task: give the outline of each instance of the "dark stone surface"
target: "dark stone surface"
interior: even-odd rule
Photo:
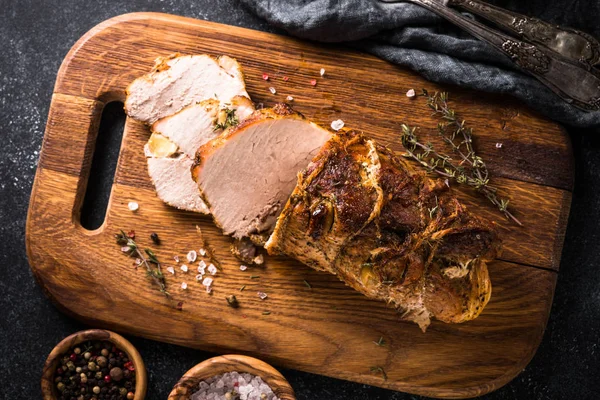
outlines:
[[[24,239],[27,206],[56,73],[64,56],[75,41],[94,25],[112,16],[133,11],[160,11],[257,29],[272,30],[245,10],[235,1],[187,0],[183,1],[133,0],[129,2],[68,0],[47,0],[33,1],[3,0],[0,5],[0,35],[4,49],[0,58],[0,335],[0,399],[40,399],[39,379],[44,360],[55,344],[65,336],[85,326],[61,314],[46,298],[34,281],[26,259]],[[490,399],[600,399],[600,276],[598,256],[600,248],[600,146],[599,133],[572,131],[576,158],[576,186],[553,309],[543,342],[530,365],[510,384],[484,398]],[[187,369],[211,355],[206,353],[136,338],[130,338],[143,355],[149,374],[148,399],[165,399],[172,386]],[[417,397],[295,371],[282,370],[297,392],[298,399],[411,399]]]

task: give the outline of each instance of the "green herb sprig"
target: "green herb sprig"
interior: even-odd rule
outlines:
[[[439,116],[442,120],[438,125],[438,132],[441,137],[452,149],[454,154],[458,155],[458,160],[454,160],[451,156],[437,151],[431,143],[421,143],[416,134],[416,128],[401,124],[402,134],[402,143],[406,150],[403,156],[413,159],[430,172],[455,181],[460,184],[467,185],[482,194],[508,218],[520,226],[523,224],[508,210],[509,201],[498,196],[496,187],[489,184],[489,173],[486,165],[482,158],[477,155],[473,147],[472,128],[467,126],[464,120],[460,120],[453,109],[448,107],[448,92],[436,92],[431,96],[424,88],[422,96],[426,97],[427,105],[435,115]],[[430,211],[430,215],[434,215],[435,209]]]
[[[159,287],[161,293],[163,293],[168,299],[170,295],[166,289],[166,284],[164,276],[161,269],[161,265],[154,252],[150,249],[144,249],[145,256],[140,250],[137,244],[132,237],[129,237],[122,229],[120,232],[115,235],[116,243],[122,246],[122,251],[131,257],[135,257],[140,259],[142,264],[146,267],[147,273],[146,271],[147,276],[153,280]],[[154,269],[151,264],[154,264]]]
[[[214,127],[214,131],[221,130],[219,129],[224,130],[232,126],[236,126],[239,122],[234,109],[225,108],[221,111],[225,111],[226,116],[225,120],[221,123],[216,123]]]

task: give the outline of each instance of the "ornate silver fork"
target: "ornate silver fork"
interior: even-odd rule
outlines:
[[[573,29],[557,27],[537,19],[531,18],[496,7],[478,0],[378,0],[384,3],[412,2],[430,10],[458,26],[479,39],[489,43],[510,58],[522,69],[536,78],[569,103],[586,110],[600,110],[600,72],[592,66],[600,62],[600,44],[591,36]],[[471,19],[448,7],[447,4],[459,6],[491,21],[499,26],[516,34],[524,40],[510,36]]]

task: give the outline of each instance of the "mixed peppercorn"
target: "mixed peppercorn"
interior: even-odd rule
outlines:
[[[61,400],[114,400],[125,399],[132,400],[135,396],[135,368],[132,361],[128,358],[127,354],[109,342],[89,341],[72,348],[61,357],[60,363],[55,372],[54,384],[57,390],[57,398]]]

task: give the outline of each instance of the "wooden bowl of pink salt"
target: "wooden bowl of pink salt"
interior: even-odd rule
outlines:
[[[241,355],[223,355],[206,360],[187,371],[175,386],[169,396],[168,400],[204,400],[208,399],[231,400],[296,400],[293,390],[285,378],[274,368],[268,364],[255,358]]]

